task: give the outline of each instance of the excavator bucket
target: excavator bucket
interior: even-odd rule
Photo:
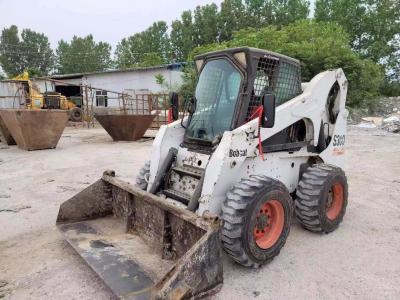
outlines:
[[[134,141],[138,140],[142,138],[146,131],[151,125],[156,115],[140,115],[118,114],[95,114],[95,118],[113,139],[115,141]]]
[[[217,217],[211,215],[200,217],[193,213],[170,202],[166,199],[141,190],[116,178],[114,171],[105,171],[102,178],[61,205],[57,220],[57,227],[68,242],[82,257],[119,299],[197,299],[216,293],[221,286],[223,279],[220,242],[220,222]]]
[[[35,150],[55,148],[68,121],[69,115],[68,111],[62,110],[37,110],[15,109],[2,109],[0,112],[0,116],[3,121],[5,126],[11,134],[19,148],[26,150]]]

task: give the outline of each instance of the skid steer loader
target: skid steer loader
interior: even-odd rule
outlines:
[[[345,108],[347,81],[342,69],[325,71],[317,75],[308,83],[301,85],[300,61],[276,53],[247,47],[222,50],[197,56],[194,61],[199,75],[194,97],[186,102],[185,115],[180,121],[176,101],[172,108],[172,124],[161,127],[153,143],[151,158],[141,170],[134,187],[115,178],[113,172],[108,172],[96,183],[61,205],[57,223],[64,236],[106,283],[117,296],[124,299],[178,299],[199,298],[217,291],[223,281],[220,245],[233,260],[246,267],[259,267],[278,255],[288,236],[293,213],[304,228],[314,232],[328,233],[337,228],[344,215],[347,203],[347,180],[342,169],[348,112]]]

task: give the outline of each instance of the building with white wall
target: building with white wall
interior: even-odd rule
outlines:
[[[44,78],[35,79],[34,82],[41,92],[52,91],[59,92],[68,97],[85,97],[82,86],[89,86],[96,91],[96,100],[93,106],[100,107],[109,107],[118,106],[118,99],[115,99],[115,94],[110,92],[125,93],[130,95],[154,93],[153,94],[166,92],[166,87],[156,83],[156,75],[161,74],[165,80],[166,84],[173,89],[178,88],[182,83],[182,63],[173,64],[149,67],[134,68],[123,70],[111,70],[99,72],[54,75],[49,77],[55,81],[50,81]]]

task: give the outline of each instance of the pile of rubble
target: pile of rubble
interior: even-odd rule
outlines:
[[[380,128],[389,132],[396,133],[400,133],[400,97],[390,97],[382,100],[380,104],[374,112],[375,116],[367,117],[362,117],[360,122],[356,127],[367,129],[371,129]]]
[[[399,133],[400,131],[400,114],[394,114],[386,118],[380,117],[366,117],[362,118],[362,122],[357,125],[357,127],[371,129],[376,128],[380,128],[393,133]]]

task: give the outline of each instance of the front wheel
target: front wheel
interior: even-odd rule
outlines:
[[[224,223],[222,230],[222,241],[224,249],[235,261],[244,266],[251,267],[259,267],[278,255],[285,243],[290,230],[292,211],[292,200],[285,186],[280,181],[263,176],[254,175],[247,179],[243,179],[232,188],[222,206],[222,218]]]

